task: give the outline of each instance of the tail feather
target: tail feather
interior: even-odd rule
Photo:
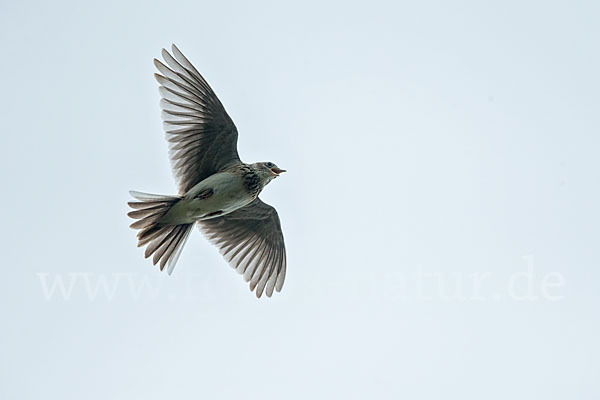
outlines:
[[[163,225],[159,221],[180,198],[176,196],[164,196],[131,191],[131,196],[140,201],[133,201],[128,203],[133,210],[128,213],[129,217],[138,220],[131,224],[131,228],[139,229],[138,236],[138,247],[147,245],[144,255],[147,258],[153,255],[153,264],[157,264],[160,260],[160,270],[162,271],[168,263],[168,273],[171,274],[174,268],[183,247],[192,229],[194,224],[170,225]]]
[[[138,234],[138,247],[141,247],[145,245],[159,236],[164,233],[159,227],[155,227],[153,231],[146,234],[144,234],[143,238],[140,238],[142,231]]]
[[[129,191],[130,195],[136,199],[141,201],[144,202],[158,202],[169,201],[175,199],[179,199],[179,197],[175,196],[160,195],[140,192],[136,191]]]
[[[163,206],[154,206],[156,207],[152,207],[144,209],[139,209],[132,211],[128,213],[128,216],[135,219],[139,219],[152,215],[162,207]]]
[[[142,229],[154,226],[157,221],[162,217],[162,215],[157,213],[157,214],[150,215],[141,219],[138,220],[130,225],[131,228],[136,229]]]
[[[131,208],[136,209],[141,209],[143,210],[161,206],[164,202],[163,200],[162,202],[156,201],[130,201],[132,202],[128,202],[128,204]]]
[[[179,232],[179,228],[177,225],[165,238],[156,249],[153,256],[153,263],[156,264],[163,256],[168,248],[176,238]],[[161,271],[165,265],[162,261],[168,260],[165,256],[165,260],[161,260]]]
[[[187,229],[183,236],[181,236],[177,244],[169,255],[169,259],[167,271],[169,275],[171,275],[182,251],[182,250],[186,243],[193,228],[193,224],[190,224]]]
[[[157,227],[157,229],[160,229],[160,234],[155,240],[151,241],[149,245],[146,248],[144,256],[147,258],[158,250],[158,248],[162,245],[167,241],[170,241],[171,235],[177,226],[166,226],[164,227]]]

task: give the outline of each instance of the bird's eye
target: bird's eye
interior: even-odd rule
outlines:
[[[272,168],[274,165],[273,163],[269,162],[267,162],[266,165],[268,168]]]

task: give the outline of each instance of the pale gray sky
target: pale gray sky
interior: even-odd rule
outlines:
[[[12,399],[385,398],[428,399],[596,399],[600,397],[599,190],[600,99],[599,3],[534,1],[290,2],[29,2],[0,2],[2,146],[3,224],[1,239],[5,276],[0,281],[0,399]],[[211,83],[239,129],[239,153],[245,161],[271,160],[290,172],[268,186],[261,197],[279,210],[288,250],[288,275],[282,294],[259,300],[198,231],[194,231],[171,278],[159,272],[142,255],[126,214],[129,189],[168,194],[176,192],[162,130],[152,59],[174,41]]]

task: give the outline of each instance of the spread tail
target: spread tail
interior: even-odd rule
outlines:
[[[161,224],[159,221],[181,197],[175,196],[164,196],[131,191],[130,194],[138,201],[132,201],[127,204],[134,210],[127,215],[138,221],[131,224],[130,227],[139,230],[138,235],[138,247],[146,245],[145,256],[147,258],[154,254],[152,262],[156,265],[160,260],[160,270],[164,270],[164,266],[168,264],[167,272],[170,276],[175,266],[194,224],[169,225]]]

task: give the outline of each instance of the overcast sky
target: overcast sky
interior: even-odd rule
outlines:
[[[596,399],[600,397],[600,257],[598,247],[600,236],[600,83],[599,2],[498,1],[328,2],[123,2],[5,1],[0,2],[2,147],[1,156],[3,228],[1,232],[4,276],[0,281],[0,399],[276,399],[337,398],[475,399]],[[211,84],[239,129],[239,152],[244,162],[271,161],[290,171],[264,189],[261,198],[279,211],[288,251],[288,275],[282,292],[259,300],[196,229],[170,277],[144,259],[127,216],[128,190],[175,194],[162,127],[152,58],[175,42]]]

